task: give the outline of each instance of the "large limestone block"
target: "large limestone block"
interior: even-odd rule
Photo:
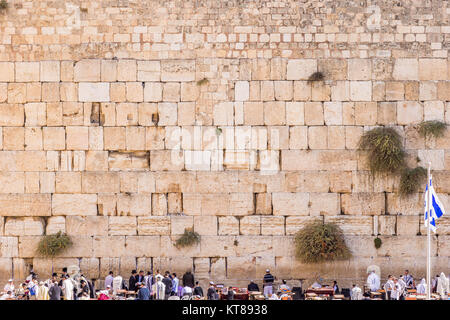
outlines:
[[[105,258],[113,256],[118,257],[127,256],[129,253],[125,245],[125,236],[95,236],[93,239],[93,257]],[[112,249],[114,250],[112,254]]]
[[[411,216],[399,215],[395,218],[397,218],[396,231],[397,236],[401,236],[405,235],[409,236],[416,235],[419,233],[419,229],[421,220],[423,220],[423,216],[415,215]]]
[[[20,172],[0,172],[0,193],[24,193],[25,187],[25,177],[24,173]]]
[[[200,243],[200,251],[197,257],[221,257],[236,256],[236,241],[235,243],[236,238],[233,236],[202,236]]]
[[[310,197],[309,193],[272,193],[273,215],[309,215],[309,203]]]
[[[193,217],[194,225],[194,231],[198,233],[200,235],[206,235],[208,236],[217,235],[218,231],[218,224],[217,217],[215,216],[208,216],[204,215],[206,216],[195,216]]]
[[[15,81],[20,82],[38,82],[40,78],[40,67],[39,62],[16,62],[15,65]]]
[[[45,230],[44,229],[44,222],[42,218],[30,217],[26,217],[22,218],[6,218],[4,229],[4,235],[9,236],[24,236],[43,235]]]
[[[102,236],[108,234],[108,217],[98,216],[66,216],[66,231],[68,235],[74,235],[97,236]]]
[[[73,235],[72,234],[71,239],[73,243],[72,246],[62,252],[59,256],[64,257],[72,257],[76,258],[85,257],[90,257],[92,256],[93,248],[93,240],[91,236],[81,235]]]
[[[50,216],[52,211],[51,208],[51,196],[48,194],[18,194],[4,195],[0,194],[0,216]]]
[[[281,216],[262,216],[261,219],[261,234],[264,235],[284,235],[285,233],[285,217]]]
[[[137,64],[137,80],[140,81],[160,81],[161,69],[161,65],[160,61],[138,61]]]
[[[449,256],[450,258],[450,236],[446,235],[448,236],[445,236],[439,237],[438,242],[438,253],[440,257],[445,257],[448,259]],[[445,263],[444,265],[444,270],[445,268]],[[448,267],[448,263],[447,261],[447,265]],[[442,269],[437,269],[440,270]]]
[[[377,251],[378,256],[387,256],[401,258],[414,257],[418,258],[422,257],[426,257],[427,251],[426,249],[427,245],[426,236],[405,236],[401,237],[395,236],[389,236],[387,237],[381,236],[382,241],[382,245]],[[433,235],[431,243],[431,256],[433,257],[437,255],[437,244],[436,237]]]
[[[286,79],[289,80],[307,80],[313,73],[317,71],[317,60],[313,59],[290,59],[287,64],[287,68]]]
[[[38,244],[41,238],[41,236],[22,236],[18,238],[16,236],[15,238],[16,248],[17,248],[18,245],[18,251],[16,250],[16,256],[18,256],[24,258],[32,258],[36,256],[36,252]],[[18,243],[17,245],[17,241],[18,239]]]
[[[374,228],[375,232],[379,235],[388,235],[388,236],[397,234],[396,233],[397,221],[397,217],[395,216],[383,215],[379,216],[374,216]]]
[[[348,79],[351,80],[371,80],[372,76],[372,72],[371,61],[370,59],[349,59],[348,62]]]
[[[372,258],[377,256],[377,250],[374,245],[374,237],[371,235],[361,234],[349,235],[345,234],[345,240],[346,244],[350,250],[353,257],[357,259],[362,258],[360,257]]]
[[[338,215],[340,212],[340,195],[337,193],[310,193],[310,215]]]
[[[108,217],[109,222],[108,227],[108,235],[112,236],[121,235],[136,235],[137,233],[137,222],[136,217],[126,216],[110,216],[112,217]]]
[[[40,64],[40,81],[43,82],[59,82],[60,80],[60,62],[58,61],[41,61]]]
[[[326,192],[330,189],[329,178],[329,173],[322,171],[303,171],[301,172],[290,172],[286,173],[285,179],[284,184],[285,182],[284,190],[291,192]]]
[[[397,103],[397,124],[402,125],[417,124],[423,120],[423,106],[419,102],[415,101],[402,101]]]
[[[231,193],[230,195],[229,206],[230,214],[232,215],[239,216],[253,214],[254,210],[254,203],[253,194],[251,193]]]
[[[230,279],[255,279],[257,275],[256,274],[256,257],[248,256],[250,257],[227,257],[227,277]]]
[[[270,193],[257,193],[256,196],[256,204],[255,213],[258,214],[268,214],[268,215],[272,214],[272,197]]]
[[[18,237],[0,237],[0,257],[4,258],[8,257],[9,258],[14,257],[18,257],[19,255],[19,250]]]
[[[54,194],[52,198],[52,210],[51,208],[52,215],[97,215],[97,194]]]
[[[171,223],[171,235],[180,235],[184,233],[185,229],[189,229],[193,228],[194,224],[194,220],[192,216],[190,216],[174,215],[170,217]]]
[[[226,217],[218,217],[218,235],[239,235],[239,219],[236,217],[232,216],[228,216]]]
[[[48,235],[55,234],[59,232],[66,233],[66,221],[64,216],[52,216],[54,217],[49,217],[47,220],[45,233]]]
[[[448,80],[447,59],[431,59],[426,58],[422,59],[419,59],[419,80]]]
[[[397,193],[387,193],[387,210],[390,215],[416,215],[423,214],[423,195],[417,193],[412,195],[407,198],[402,197]]]
[[[89,279],[98,279],[100,276],[100,272],[99,274],[100,268],[100,259],[96,258],[82,258],[80,261],[80,266],[79,264],[80,269],[80,273],[84,275]]]
[[[195,60],[161,60],[161,81],[165,82],[170,81],[186,82],[195,80]]]
[[[314,221],[319,221],[323,222],[324,217],[322,216],[288,216],[285,223],[286,225],[286,235],[295,235],[297,232],[310,223]],[[333,217],[326,216],[326,219],[333,219]]]
[[[55,189],[57,193],[80,193],[81,191],[81,173],[79,172],[66,172],[62,171],[60,172],[56,172],[55,181],[56,185],[55,183],[56,188]]]
[[[24,124],[24,106],[21,104],[17,105],[13,104],[0,104],[0,125],[3,126],[23,126]]]
[[[357,166],[357,155],[349,150],[315,150],[311,151],[307,150],[281,150],[281,168],[286,171],[305,170],[356,170]]]
[[[121,194],[117,196],[117,215],[145,216],[152,214],[152,199],[150,195],[140,194]]]
[[[235,247],[236,254],[234,255],[241,256],[273,256],[276,251],[278,255],[279,254],[276,250],[273,241],[278,236],[267,236],[242,235],[236,238],[237,242],[234,243]]]
[[[0,62],[0,70],[2,70],[2,72],[0,74],[0,81],[3,82],[14,82],[15,76],[14,67],[14,63],[12,62]]]
[[[156,217],[158,216],[151,217],[147,217],[139,216],[137,222],[138,220],[138,235],[169,235],[171,227],[170,226],[170,217]]]
[[[159,270],[161,274],[166,270],[170,270],[174,272],[178,275],[178,278],[182,278],[182,275],[188,270],[193,270],[193,259],[190,257],[163,257],[159,258],[153,258],[153,265],[152,270]],[[180,285],[182,283],[180,280]]]
[[[110,102],[110,84],[103,82],[80,82],[78,90],[78,98],[80,102]]]
[[[416,59],[411,59],[407,58],[409,59],[396,59],[394,65],[393,74],[392,74],[394,79],[397,80],[418,80],[419,78],[419,67],[418,60]]]
[[[117,77],[118,81],[136,81],[137,75],[137,64],[135,60],[129,60],[123,59],[118,61],[117,70]]]
[[[372,97],[372,85],[371,81],[350,81],[350,100],[353,101],[371,101]]]
[[[100,263],[99,269],[100,275],[100,277],[104,278],[108,275],[110,271],[113,271],[114,275],[115,276],[120,274],[120,258],[117,258],[105,257],[103,258],[98,258]]]
[[[209,273],[210,267],[210,259],[208,258],[194,258],[193,263],[194,261],[195,278],[198,279],[209,279],[210,277]]]
[[[91,81],[94,82],[100,81],[101,67],[101,60],[97,59],[85,59],[87,60],[82,60],[76,63],[74,67],[74,81],[77,82]]]
[[[116,193],[120,191],[120,177],[118,173],[110,172],[83,172],[82,175],[82,193]]]
[[[160,248],[162,257],[167,257],[171,258],[174,257],[190,257],[199,256],[200,248],[200,243],[194,243],[193,245],[182,247],[176,247],[176,240],[180,237],[178,236],[171,237],[167,236],[161,236],[161,244]]]
[[[340,227],[345,235],[373,235],[373,221],[372,217],[368,216],[353,216],[339,215],[337,216],[325,216],[325,223],[334,223]]]
[[[354,215],[381,215],[385,213],[385,197],[384,193],[354,193],[350,194],[341,194],[341,209],[345,214]]]
[[[114,194],[99,194],[98,197],[98,214],[104,216],[118,215],[117,214],[117,196]]]
[[[210,258],[210,277],[213,279],[225,279],[226,277],[226,258],[220,258],[216,257],[218,258]]]
[[[242,217],[239,222],[239,230],[241,235],[260,235],[261,233],[261,216],[253,215],[251,216],[246,216]]]

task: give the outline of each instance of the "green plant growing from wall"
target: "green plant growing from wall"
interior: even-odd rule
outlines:
[[[407,196],[417,192],[420,187],[426,182],[427,172],[425,168],[419,166],[413,169],[407,168],[403,169],[401,174],[400,181],[399,192],[401,196]]]
[[[192,228],[186,228],[180,238],[177,239],[175,243],[175,247],[180,248],[189,247],[194,245],[200,242],[200,235],[196,232],[194,232]]]
[[[1,0],[0,3],[0,10],[4,10],[8,8],[8,2],[5,0]]]
[[[421,122],[418,126],[418,131],[420,135],[426,139],[430,137],[439,138],[443,136],[444,136],[446,128],[447,127],[445,123],[441,121],[435,120],[430,120],[432,121],[427,121]]]
[[[336,260],[345,260],[351,258],[351,253],[345,242],[342,230],[336,225],[332,223],[324,223],[317,221],[308,224],[296,233],[295,237],[296,257],[299,260],[304,263],[317,263]]]
[[[42,238],[41,239],[38,244],[37,251],[38,254],[45,257],[54,257],[61,253],[65,250],[71,247],[73,243],[70,237],[64,233],[63,234],[60,230],[57,234],[47,235]]]
[[[323,81],[325,77],[324,73],[322,72],[315,72],[311,74],[308,79],[309,82],[318,81]]]
[[[200,86],[205,85],[209,83],[209,80],[206,78],[204,78],[202,79],[198,81],[197,80],[197,85]]]
[[[382,244],[382,240],[378,237],[377,236],[374,240],[374,245],[376,249],[379,249],[380,248]]]
[[[378,127],[364,133],[359,143],[359,149],[367,151],[370,171],[374,175],[386,173],[397,173],[402,169],[406,167],[405,160],[406,153],[403,149],[402,140],[399,134],[392,128]]]

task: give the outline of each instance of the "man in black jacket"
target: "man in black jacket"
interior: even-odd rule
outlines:
[[[189,269],[183,276],[182,281],[183,279],[183,286],[188,286],[192,288],[194,287],[194,276]]]
[[[256,283],[255,284],[253,280],[250,280],[250,282],[248,286],[248,291],[254,291],[259,292],[259,287]]]
[[[137,272],[136,270],[132,270],[131,275],[129,279],[129,291],[136,291],[137,276]]]
[[[165,285],[165,300],[167,300],[170,295],[170,294],[172,291],[172,281],[169,276],[170,276],[170,273],[167,271],[166,270],[165,276],[162,281]]]
[[[203,294],[203,289],[199,286],[199,282],[197,281],[196,280],[196,284],[193,291],[193,294],[198,296],[203,297],[204,293]]]
[[[49,289],[49,300],[61,300],[61,292],[62,292],[61,288],[58,284],[57,280],[53,280],[53,282]]]

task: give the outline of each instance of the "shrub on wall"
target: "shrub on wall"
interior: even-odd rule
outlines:
[[[316,263],[337,260],[343,260],[351,258],[351,253],[345,242],[342,230],[337,225],[330,223],[324,223],[320,222],[314,222],[307,225],[296,233],[295,238],[296,254],[296,258],[302,262],[307,263]]]
[[[380,248],[382,244],[382,240],[378,237],[377,236],[374,240],[374,245],[376,249]]]
[[[399,192],[401,196],[406,196],[414,193],[418,191],[418,188],[422,187],[424,183],[425,185],[427,174],[427,170],[422,167],[417,167],[413,169],[405,168],[402,172],[400,180]]]
[[[194,232],[192,228],[187,228],[189,229],[185,229],[183,234],[180,238],[176,240],[175,245],[178,248],[188,247],[196,244],[200,242],[200,235],[196,232]]]
[[[435,120],[431,120],[433,121],[425,121],[419,124],[418,129],[419,134],[423,137],[426,138],[431,137],[438,138],[443,136],[445,132],[446,128],[446,124],[443,122]]]
[[[0,9],[3,10],[3,9],[7,9],[8,5],[8,2],[5,0],[1,0],[0,3]]]
[[[359,146],[360,150],[368,151],[368,156],[369,168],[373,175],[385,173],[396,173],[405,167],[405,153],[403,149],[401,136],[392,128],[378,127],[364,133],[360,141]]]
[[[54,257],[56,256],[68,248],[72,246],[72,241],[70,237],[64,233],[60,231],[58,233],[51,235],[47,235],[42,238],[39,243],[37,249],[37,254],[47,257]]]

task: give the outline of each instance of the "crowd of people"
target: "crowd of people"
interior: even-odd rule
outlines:
[[[370,292],[377,292],[381,289],[384,290],[385,299],[390,300],[404,300],[408,293],[408,290],[415,290],[415,294],[424,295],[427,293],[427,286],[426,281],[423,277],[420,282],[416,283],[415,279],[409,272],[409,270],[405,270],[404,274],[397,277],[392,275],[388,275],[387,281],[382,285],[378,274],[374,271],[369,272],[366,284],[368,289],[366,293],[354,283],[350,294],[352,300],[359,300],[368,299],[370,296]],[[449,285],[449,280],[442,271],[441,275],[436,275],[431,284],[431,292],[439,295],[441,299],[445,299],[450,294]]]
[[[157,269],[155,273],[149,270],[146,274],[142,271],[132,270],[127,285],[120,275],[115,276],[111,270],[104,280],[104,287],[96,289],[96,279],[89,280],[81,274],[77,273],[70,276],[64,267],[59,277],[55,272],[51,278],[44,281],[38,281],[38,275],[32,271],[25,281],[16,288],[13,279],[9,280],[0,294],[0,300],[88,300],[95,299],[102,300],[117,299],[117,297],[140,300],[163,300],[196,299],[219,300],[219,294],[225,294],[225,299],[233,300],[236,293],[232,286],[219,288],[211,281],[205,292],[189,270],[179,279],[177,274],[167,271],[162,274]],[[350,291],[350,300],[357,300],[369,299],[370,293],[384,289],[385,299],[396,300],[404,300],[408,290],[415,289],[417,294],[426,294],[426,282],[423,278],[417,285],[413,276],[406,269],[403,275],[396,277],[389,275],[387,281],[382,285],[378,274],[374,271],[369,272],[364,290],[354,284]],[[292,291],[284,279],[276,289],[274,284],[276,279],[267,268],[262,280],[263,286],[262,291],[256,282],[251,280],[247,287],[247,292],[260,292],[265,299],[276,300],[281,300],[280,296]],[[449,279],[442,273],[434,278],[432,282],[432,292],[437,294],[443,299],[449,295]],[[335,295],[341,294],[337,281],[334,281],[331,287]],[[315,289],[324,287],[316,281],[310,288]]]

